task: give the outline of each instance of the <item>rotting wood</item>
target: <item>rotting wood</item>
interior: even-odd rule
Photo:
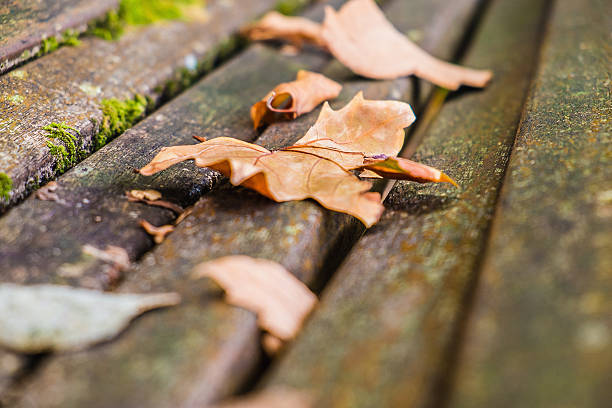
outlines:
[[[84,31],[88,22],[103,15],[107,11],[117,6],[119,0],[48,0],[32,2],[10,0],[2,3],[0,11],[0,74],[21,63],[33,57],[39,50],[42,41],[51,37],[61,35],[67,30],[78,32]]]
[[[455,391],[451,402],[453,407],[608,407],[612,399],[612,218],[612,179],[610,175],[610,159],[612,155],[612,108],[611,85],[612,49],[610,45],[611,11],[609,2],[600,0],[581,1],[559,0],[554,4],[538,71],[508,167],[483,265],[474,308],[465,331],[466,338],[457,369]]]
[[[469,51],[465,65],[491,68],[495,74],[493,82],[485,90],[455,95],[443,106],[416,152],[416,159],[447,171],[463,189],[458,191],[448,187],[398,182],[386,200],[387,210],[379,223],[366,233],[353,249],[324,292],[319,306],[295,343],[263,382],[262,387],[287,386],[311,392],[316,406],[335,407],[365,407],[394,406],[425,407],[438,406],[443,400],[457,326],[462,316],[462,306],[471,286],[519,121],[532,70],[536,62],[540,29],[546,9],[547,0],[500,0],[491,5]]]
[[[68,407],[86,404],[94,406],[136,405],[159,406],[201,406],[235,392],[254,371],[260,360],[260,338],[253,315],[243,310],[226,305],[221,298],[219,288],[205,280],[197,284],[187,279],[193,267],[200,262],[233,253],[242,253],[277,261],[301,279],[312,286],[325,272],[325,266],[338,261],[338,254],[344,252],[343,247],[357,236],[361,229],[356,221],[347,215],[330,213],[311,201],[293,202],[278,204],[247,190],[226,186],[197,202],[192,213],[163,244],[144,257],[139,266],[128,275],[119,290],[145,291],[166,287],[180,292],[184,300],[182,305],[170,310],[149,314],[133,323],[133,327],[115,342],[86,352],[52,358],[23,390],[28,397],[43,400],[49,405]],[[427,38],[434,36],[445,38],[444,34],[430,31],[431,26],[427,24],[447,2],[422,1],[419,6],[398,1],[389,6],[388,13],[397,25],[404,29],[419,27]],[[365,81],[348,85],[336,103],[346,103],[360,89],[364,89],[366,99],[410,98],[410,78],[387,82]],[[291,143],[301,137],[316,118],[316,112],[289,122],[276,124],[268,128],[258,142],[267,147]],[[465,26],[469,20],[470,12],[457,7],[457,15]],[[463,6],[472,8],[476,2],[464,2]],[[452,54],[452,49],[442,49],[441,53]],[[415,14],[414,8],[426,10]],[[147,390],[135,394],[134,389]]]
[[[137,98],[136,107],[143,112],[146,104],[157,105],[168,90],[178,90],[184,81],[189,81],[212,67],[212,63],[218,55],[229,52],[236,44],[236,37],[232,37],[239,27],[275,5],[273,0],[256,1],[236,0],[233,4],[219,0],[208,5],[209,20],[203,23],[177,21],[139,28],[125,34],[118,41],[107,41],[97,38],[84,38],[79,47],[65,47],[10,72],[0,78],[0,173],[13,180],[8,200],[0,195],[0,213],[21,200],[39,185],[72,166],[77,161],[107,141],[98,138],[104,119],[102,101],[110,99],[129,100]],[[81,133],[72,132],[75,140],[63,143],[49,138],[43,127],[64,122]],[[53,153],[48,146],[48,141],[74,151],[67,159]]]

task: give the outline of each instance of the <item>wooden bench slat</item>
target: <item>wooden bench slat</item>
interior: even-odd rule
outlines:
[[[369,230],[353,249],[323,293],[320,305],[296,341],[269,374],[262,387],[284,386],[293,387],[311,394],[317,407],[368,407],[387,406],[410,407],[438,406],[443,397],[457,327],[461,320],[463,303],[468,296],[518,124],[533,67],[536,61],[540,31],[547,1],[499,0],[491,4],[477,33],[464,63],[470,66],[491,68],[495,74],[492,83],[482,91],[466,91],[453,96],[445,103],[427,131],[423,141],[416,151],[416,159],[443,170],[457,181],[461,188],[400,182],[393,188],[386,202],[388,208],[379,223]]]
[[[84,31],[88,22],[104,15],[108,11],[118,6],[118,0],[55,0],[29,1],[9,0],[3,2],[0,11],[0,74],[29,59],[39,51],[42,40],[60,34],[69,29]]]
[[[248,190],[225,187],[198,201],[193,212],[162,245],[144,257],[138,268],[130,273],[120,287],[122,291],[176,290],[184,295],[184,303],[178,307],[145,315],[114,342],[85,352],[52,358],[22,391],[29,399],[52,400],[48,394],[60,396],[51,405],[70,407],[93,403],[102,406],[137,403],[149,406],[180,405],[201,405],[234,392],[256,368],[260,361],[259,333],[252,314],[227,305],[221,299],[219,289],[206,280],[195,284],[187,278],[194,264],[230,253],[243,253],[279,261],[300,278],[311,284],[324,273],[321,269],[333,262],[345,238],[354,239],[355,228],[361,229],[354,219],[346,215],[328,212],[311,201],[276,204]],[[380,98],[406,97],[410,92],[410,79],[384,82],[366,81],[348,85],[339,101],[345,103],[360,89],[365,89],[366,96]],[[278,143],[277,134],[287,143],[297,140],[317,116],[313,113],[290,123],[271,126],[258,141],[268,146]],[[420,27],[427,37],[440,34],[429,30],[428,19],[415,21],[407,10],[416,5],[396,1],[387,12],[400,28]],[[441,5],[424,1],[418,4],[434,16]],[[458,15],[470,15],[462,10]],[[467,25],[468,17],[461,24]]]
[[[290,60],[262,47],[256,47],[241,55],[156,112],[148,118],[59,178],[56,193],[61,201],[42,201],[33,196],[0,218],[0,279],[20,283],[46,283],[67,284],[108,290],[113,284],[105,279],[103,263],[82,252],[82,245],[90,244],[103,250],[108,244],[125,248],[133,261],[154,244],[137,222],[142,218],[158,226],[170,222],[177,216],[169,210],[126,201],[125,192],[134,189],[157,189],[179,204],[185,206],[193,203],[199,196],[213,187],[220,178],[216,173],[187,164],[175,167],[154,177],[142,177],[133,170],[145,165],[155,152],[168,145],[195,143],[192,135],[203,135],[208,137],[229,136],[251,141],[256,135],[248,113],[254,95],[264,95],[280,81],[292,81],[298,68],[319,68],[327,59],[318,54]]]
[[[467,327],[465,345],[458,368],[453,407],[608,407],[612,399],[612,255],[612,181],[610,170],[612,151],[612,101],[610,90],[612,59],[610,32],[612,17],[610,2],[595,0],[582,1],[560,0],[554,4],[535,82],[509,164],[481,274],[474,310]]]
[[[12,179],[12,186],[9,201],[0,196],[0,213],[23,198],[38,185],[42,185],[58,173],[58,159],[49,152],[47,133],[41,128],[53,122],[65,122],[80,131],[75,148],[84,155],[91,153],[103,116],[100,103],[105,98],[131,99],[137,94],[150,98],[155,103],[159,102],[165,86],[183,72],[196,74],[188,69],[198,60],[201,68],[222,50],[222,46],[237,29],[274,5],[274,0],[257,1],[237,0],[231,4],[219,0],[209,5],[210,19],[206,22],[172,22],[147,26],[125,34],[117,41],[107,41],[97,38],[84,38],[79,47],[65,47],[0,77],[0,171]],[[68,168],[73,164],[65,163]]]

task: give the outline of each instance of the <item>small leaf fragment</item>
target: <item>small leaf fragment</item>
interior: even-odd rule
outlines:
[[[337,97],[342,89],[341,85],[321,74],[316,73],[304,70],[299,70],[295,81],[279,84],[260,101],[254,104],[251,108],[250,113],[255,129],[262,125],[272,123],[282,118],[289,119],[294,119],[299,116],[311,111],[322,102]]]
[[[179,215],[185,211],[181,206],[165,200],[161,200],[161,193],[159,193],[159,196],[155,195],[135,194],[133,193],[140,190],[133,190],[125,193],[128,201],[133,202],[141,202],[149,205],[168,209]],[[144,190],[147,191],[153,191],[158,192],[154,190]],[[146,197],[157,197],[153,199]]]
[[[107,245],[106,250],[102,250],[91,245],[87,244],[82,247],[83,252],[105,262],[109,263],[115,266],[120,270],[124,270],[129,269],[130,265],[130,260],[127,251],[123,248],[116,246],[111,245]]]
[[[58,187],[58,183],[54,181],[51,181],[44,186],[37,190],[35,194],[36,198],[43,201],[54,201],[59,202],[60,200],[59,196],[55,192]]]
[[[384,178],[390,179],[415,181],[420,183],[435,182],[447,182],[452,184],[456,187],[458,187],[457,183],[443,172],[435,168],[407,159],[399,157],[386,157],[382,158],[365,158],[364,165],[359,168],[371,171]],[[362,172],[361,177],[366,177]]]
[[[155,201],[161,199],[162,195],[159,191],[151,189],[147,189],[149,190],[132,190],[126,193],[129,197],[132,197],[136,199],[143,200]]]
[[[38,353],[50,351],[64,351],[81,349],[99,342],[111,339],[121,332],[133,318],[148,310],[175,305],[180,302],[180,296],[175,293],[147,294],[115,294],[57,285],[41,285],[25,286],[3,283],[0,288],[0,345],[15,351],[25,353]]]
[[[160,245],[164,240],[167,235],[174,231],[174,225],[163,225],[158,227],[151,224],[145,220],[140,220],[139,224],[148,234],[152,236],[155,243]]]
[[[392,79],[413,74],[447,89],[456,90],[461,84],[476,87],[484,87],[490,80],[493,74],[489,71],[465,68],[439,60],[423,50],[394,28],[373,0],[350,0],[337,12],[328,5],[322,30],[322,37],[331,54],[354,72],[365,77],[377,79]]]
[[[213,408],[303,408],[314,408],[314,404],[310,395],[306,392],[284,387],[272,387],[240,397],[233,398],[227,401],[214,405]]]
[[[261,41],[278,39],[282,39],[300,48],[304,44],[313,44],[321,47],[325,46],[321,36],[321,25],[305,18],[299,17],[286,16],[275,11],[270,11],[264,15],[264,17],[258,21],[246,27],[240,32],[252,41]]]
[[[317,302],[317,297],[300,281],[278,263],[263,259],[257,259],[246,256],[239,255],[219,258],[212,261],[201,264],[196,267],[192,276],[194,279],[208,277],[217,282],[226,292],[226,300],[231,304],[248,309],[257,314],[259,326],[274,336],[285,341],[294,338],[300,329],[305,319]]]

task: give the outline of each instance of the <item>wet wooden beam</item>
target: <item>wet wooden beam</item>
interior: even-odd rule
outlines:
[[[242,253],[279,261],[300,278],[311,285],[324,275],[328,267],[339,261],[338,255],[343,253],[346,242],[354,239],[360,227],[350,216],[328,212],[311,201],[278,204],[247,190],[226,186],[198,201],[193,212],[164,243],[145,256],[136,268],[127,275],[119,291],[177,290],[184,295],[184,303],[178,307],[146,315],[115,341],[88,351],[54,358],[47,362],[22,391],[29,401],[44,401],[51,406],[115,406],[120,405],[173,406],[178,405],[201,406],[237,391],[255,371],[261,360],[260,336],[252,313],[229,306],[222,301],[220,290],[208,281],[193,282],[188,278],[193,266],[203,261],[232,253]],[[345,103],[361,88],[369,98],[403,98],[410,94],[410,79],[384,82],[365,81],[347,86],[343,95],[337,102]],[[279,143],[291,143],[299,138],[316,117],[316,112],[292,122],[270,127],[258,141],[269,147]],[[428,20],[413,20],[406,2],[394,2],[387,11],[400,28],[422,27],[426,37],[439,33],[429,32]],[[439,5],[424,0],[420,6],[436,14]],[[28,401],[24,398],[19,404],[25,405]]]
[[[473,314],[467,327],[465,344],[456,377],[457,381],[452,402],[452,407],[562,407],[608,407],[612,398],[612,296],[612,180],[610,176],[612,121],[610,28],[612,24],[609,2],[594,0],[584,1],[558,0],[554,5],[538,71],[508,168],[483,266]]]
[[[457,327],[461,320],[464,301],[469,294],[512,145],[536,60],[541,26],[547,1],[499,0],[490,6],[477,32],[464,63],[470,66],[493,69],[495,78],[485,90],[467,90],[451,95],[425,134],[422,144],[416,150],[415,159],[443,170],[459,183],[460,189],[442,185],[420,185],[408,182],[397,182],[385,203],[388,208],[380,222],[368,231],[352,250],[323,293],[320,305],[298,338],[263,382],[262,387],[283,386],[293,387],[311,394],[316,406],[337,407],[374,407],[379,406],[432,407],[443,401]]]
[[[84,38],[79,47],[63,47],[52,53],[0,77],[0,174],[11,179],[12,185],[7,197],[0,195],[0,213],[25,197],[33,190],[72,166],[79,160],[93,151],[103,141],[97,140],[102,123],[109,123],[110,117],[104,118],[101,103],[104,99],[117,98],[121,100],[133,99],[136,94],[148,99],[151,105],[157,104],[165,94],[210,68],[216,56],[231,51],[236,45],[234,34],[238,28],[273,6],[274,0],[254,1],[237,0],[230,2],[212,1],[207,7],[208,17],[206,21],[177,21],[143,27],[126,33],[117,41],[107,41],[97,38]],[[47,143],[64,144],[57,140],[51,140],[43,127],[52,123],[64,122],[81,132],[75,137],[73,157],[63,158],[50,150]]]
[[[36,55],[43,40],[51,37],[60,35],[70,29],[78,33],[85,30],[89,21],[101,17],[109,10],[118,6],[118,0],[48,0],[32,2],[32,1],[9,0],[2,3],[0,10],[0,74]]]

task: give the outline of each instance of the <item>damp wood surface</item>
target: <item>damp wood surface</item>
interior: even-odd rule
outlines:
[[[12,188],[7,199],[0,196],[0,213],[23,199],[31,192],[61,172],[62,167],[68,168],[75,164],[50,153],[47,143],[50,139],[42,128],[52,123],[66,123],[81,132],[75,139],[76,161],[94,150],[103,118],[101,103],[104,99],[116,98],[120,100],[132,99],[137,95],[148,99],[148,104],[156,105],[167,92],[180,89],[182,83],[210,68],[217,56],[230,52],[236,45],[235,33],[240,27],[274,6],[274,0],[256,1],[235,0],[230,2],[224,1],[209,1],[207,7],[208,17],[203,21],[172,21],[134,28],[123,35],[116,41],[108,41],[95,37],[85,37],[77,47],[62,47],[52,53],[11,71],[0,77],[0,172],[12,179]]]
[[[183,304],[174,308],[149,314],[136,321],[130,329],[113,342],[85,352],[50,358],[26,381],[19,393],[24,396],[17,404],[23,406],[36,401],[44,401],[51,406],[109,406],[143,404],[150,406],[199,406],[236,392],[256,370],[261,361],[260,336],[253,314],[224,304],[219,288],[207,281],[191,282],[188,275],[198,263],[232,253],[239,253],[276,260],[310,286],[317,286],[319,280],[340,261],[338,256],[362,231],[360,224],[349,216],[330,212],[311,201],[278,204],[245,189],[223,185],[197,202],[191,215],[160,245],[144,257],[119,286],[118,291],[176,290],[184,296]],[[409,78],[395,81],[345,81],[345,91],[337,102],[339,108],[361,89],[367,98],[409,100],[412,94]],[[256,142],[268,147],[290,144],[301,137],[317,117],[315,112],[295,121],[269,127]],[[412,17],[405,2],[390,2],[385,9],[394,23],[404,30],[420,26],[425,38],[439,34]],[[182,176],[165,184],[167,191],[184,189],[182,172],[213,174],[207,170],[194,170],[191,165],[169,171]],[[75,168],[74,172],[146,124],[151,117]],[[209,127],[204,136],[237,136],[225,127]],[[244,92],[259,96],[262,79],[258,77],[249,82]],[[434,16],[442,3],[424,2],[418,5]],[[469,24],[471,12],[456,8],[463,25]],[[323,62],[319,53],[305,53],[302,58],[310,58],[319,63]],[[249,69],[265,72],[270,68],[255,66],[256,60],[249,64]],[[246,67],[244,61],[233,61],[227,66]],[[440,47],[437,52],[452,54],[454,50]],[[294,73],[305,65],[293,63]],[[268,53],[265,48],[258,47],[253,52]],[[333,61],[323,72],[335,70]],[[458,41],[447,41],[448,47],[457,46]],[[473,10],[475,2],[463,2]],[[135,394],[134,389],[147,391]],[[243,112],[243,121],[249,117]]]
[[[612,257],[612,181],[610,169],[612,150],[611,44],[612,10],[609,2],[598,0],[581,1],[559,0],[554,4],[537,74],[508,168],[483,265],[474,309],[466,329],[466,339],[458,366],[452,407],[607,407],[612,399]]]
[[[91,20],[102,17],[105,13],[118,6],[118,0],[46,0],[38,1],[16,0],[6,0],[0,6],[0,74],[29,59],[37,53],[43,40],[55,36],[60,35],[67,30],[83,31]]]
[[[352,250],[323,292],[320,304],[298,338],[270,370],[261,387],[286,386],[309,392],[315,400],[315,406],[336,407],[367,407],[390,406],[428,407],[443,404],[457,328],[462,316],[464,301],[469,295],[504,172],[514,140],[537,55],[541,24],[545,22],[546,1],[516,0],[499,0],[491,4],[477,30],[464,64],[477,67],[489,67],[495,74],[492,83],[485,89],[451,96],[425,133],[423,141],[416,149],[416,159],[446,172],[461,186],[459,190],[442,185],[420,185],[404,182],[397,183],[385,202],[387,209],[380,222],[370,229]]]

